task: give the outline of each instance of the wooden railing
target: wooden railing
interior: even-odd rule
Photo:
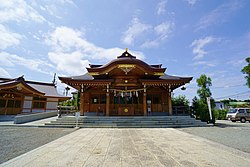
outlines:
[[[57,106],[58,111],[58,115],[59,119],[62,115],[75,115],[75,112],[79,112],[78,111],[77,107],[73,106]]]
[[[190,115],[190,111],[188,106],[173,106],[173,115]]]

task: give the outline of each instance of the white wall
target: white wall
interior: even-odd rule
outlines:
[[[32,109],[32,113],[44,112],[48,112],[57,111],[58,102],[58,98],[47,98],[46,107],[46,111],[45,111],[42,109]],[[32,104],[33,97],[27,96],[25,96],[24,101],[23,108],[22,112],[31,112]]]

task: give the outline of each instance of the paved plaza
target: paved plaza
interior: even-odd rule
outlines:
[[[129,129],[88,128],[90,129],[80,129],[73,132],[52,142],[38,148],[13,159],[2,164],[0,166],[68,166],[103,166],[117,167],[122,166],[126,167],[145,166],[219,166],[249,166],[250,162],[250,154],[210,141],[206,139],[183,132],[177,129],[168,128],[164,129],[152,128]]]

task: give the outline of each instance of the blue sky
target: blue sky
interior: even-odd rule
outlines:
[[[174,95],[185,94],[190,100],[196,95],[197,87],[196,80],[202,73],[212,78],[212,85],[211,89],[214,99],[228,98],[249,99],[250,92],[245,83],[245,79],[240,70],[246,65],[245,58],[250,56],[250,0],[165,0],[161,1],[153,0],[128,0],[124,1],[118,0],[84,0],[80,1],[64,0],[26,0],[0,0],[0,77],[16,77],[24,75],[26,80],[31,80],[47,82],[52,82],[54,73],[60,76],[80,75],[86,72],[85,68],[89,63],[96,64],[104,64],[122,54],[126,47],[134,55],[150,64],[161,64],[167,68],[166,73],[171,75],[190,76],[194,78],[185,91],[178,89],[174,91]],[[58,90],[61,94],[65,86],[57,80]]]

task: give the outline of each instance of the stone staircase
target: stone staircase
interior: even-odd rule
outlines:
[[[207,124],[189,116],[150,116],[118,117],[108,117],[88,116],[81,116],[78,120],[78,124],[77,126],[81,128],[171,128],[188,127],[192,127],[207,126]],[[66,117],[59,118],[55,121],[51,121],[50,123],[46,123],[44,127],[58,127],[71,128],[76,127],[76,118],[73,116],[64,116]]]

